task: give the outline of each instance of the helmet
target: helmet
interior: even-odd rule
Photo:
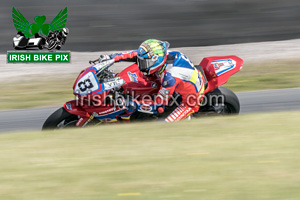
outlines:
[[[169,46],[169,43],[167,42],[162,41],[154,39],[149,39],[145,41],[140,45],[138,50],[137,61],[139,68],[139,70],[143,72],[145,76],[146,75],[150,75],[157,71],[158,70],[165,64],[167,57],[167,50]]]
[[[69,29],[67,28],[63,28],[62,30],[62,34],[64,37],[68,37],[67,36],[69,32]]]

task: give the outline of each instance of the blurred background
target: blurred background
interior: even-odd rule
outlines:
[[[33,0],[13,0],[7,1],[1,0],[0,15],[0,22],[1,26],[0,33],[0,50],[2,53],[12,49],[12,38],[16,33],[12,20],[12,7],[18,9],[30,23],[34,23],[34,16],[44,15],[48,18],[45,23],[50,23],[62,8],[68,7],[68,20],[66,25],[70,30],[70,34],[68,40],[64,49],[68,49],[72,51],[90,51],[113,50],[135,49],[144,40],[150,38],[155,38],[169,41],[173,47],[200,46],[252,42],[289,39],[298,38],[300,34],[300,28],[299,24],[300,16],[300,0],[294,0],[200,0],[150,0],[146,1],[136,0],[74,0],[70,1],[62,0],[41,1]]]

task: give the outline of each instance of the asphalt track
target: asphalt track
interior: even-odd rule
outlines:
[[[237,93],[240,100],[241,106],[241,114],[257,112],[266,112],[287,111],[300,110],[300,88],[295,88],[293,89],[286,89],[272,90],[258,91]],[[56,107],[46,107],[48,108],[25,109],[16,110],[0,111],[0,133],[15,131],[34,130],[40,130],[44,122],[48,116],[58,108]]]

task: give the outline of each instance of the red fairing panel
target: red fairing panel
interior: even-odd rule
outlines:
[[[137,64],[133,64],[125,69],[121,72],[120,72],[118,76],[123,79],[125,80],[125,82],[122,86],[125,94],[131,94],[135,97],[141,96],[144,95],[152,95],[157,93],[161,85],[160,80],[160,78],[155,76],[148,77],[143,75],[143,74],[139,69]]]
[[[243,60],[236,56],[233,55],[229,56],[222,56],[210,57],[206,57],[201,61],[200,65],[204,71],[205,74],[208,82],[208,86],[204,93],[206,93],[215,89],[220,86],[224,84],[228,81],[229,77],[241,70],[241,69],[243,65]]]
[[[64,107],[65,110],[74,115],[78,115],[82,117],[86,117],[89,118],[90,116],[90,114],[84,109],[79,105],[77,105],[76,100],[71,100],[73,101],[69,101],[65,103],[63,107]]]

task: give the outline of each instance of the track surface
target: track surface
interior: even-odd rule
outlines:
[[[242,92],[237,94],[240,100],[241,106],[241,113],[262,112],[284,111],[295,110],[300,110],[300,88],[295,88],[292,89],[268,90],[264,91]],[[57,109],[57,107],[49,107],[47,108],[27,109],[19,110],[0,111],[0,132],[6,132],[24,130],[40,130],[44,122],[49,115]]]

